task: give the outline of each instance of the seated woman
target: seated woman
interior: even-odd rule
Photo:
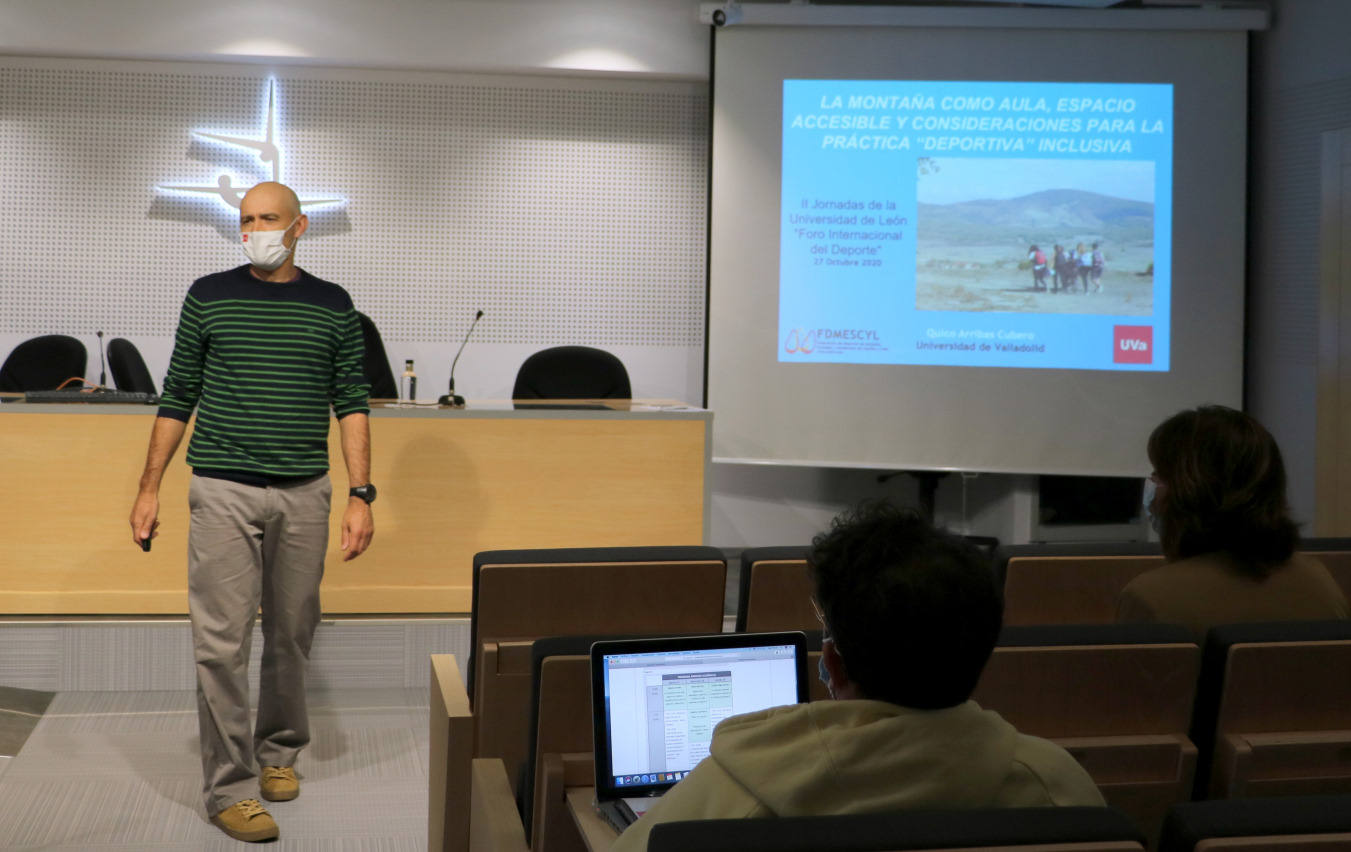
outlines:
[[[1167,564],[1138,576],[1125,587],[1118,602],[1117,621],[1178,623],[1187,626],[1201,642],[1210,626],[1239,622],[1349,618],[1351,614],[1346,598],[1324,565],[1307,555],[1295,553],[1299,533],[1289,514],[1286,498],[1286,477],[1280,451],[1270,433],[1258,422],[1242,412],[1220,406],[1206,406],[1176,414],[1158,426],[1149,437],[1147,452],[1154,469],[1145,488],[1145,508],[1160,537]]]

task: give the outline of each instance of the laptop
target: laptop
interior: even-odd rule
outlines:
[[[802,632],[749,633],[601,641],[591,647],[591,662],[596,808],[621,833],[708,755],[713,728],[724,718],[776,706],[805,702],[808,696],[806,639]]]

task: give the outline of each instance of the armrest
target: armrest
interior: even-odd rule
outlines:
[[[470,770],[473,751],[474,720],[458,666],[452,654],[439,654],[430,656],[431,674],[430,687],[428,852],[466,852],[469,842]]]
[[[1216,739],[1215,760],[1211,789],[1214,794],[1227,796],[1292,794],[1303,783],[1317,788],[1317,782],[1337,779],[1337,786],[1344,787],[1351,779],[1351,729],[1309,732],[1302,731],[1222,734]],[[1274,783],[1288,785],[1289,789],[1274,791],[1262,787]]]
[[[524,831],[503,763],[495,759],[476,759],[472,760],[469,817],[469,849],[473,852],[526,852],[529,848],[526,842]]]
[[[533,823],[532,848],[541,852],[551,852],[555,850],[584,848],[584,842],[578,832],[578,827],[569,812],[567,804],[567,788],[591,787],[595,782],[593,754],[587,753],[548,753],[541,757],[541,772],[536,781],[537,787],[535,802],[526,806],[533,806]]]
[[[1197,749],[1186,736],[1174,734],[1055,738],[1051,740],[1064,748],[1084,767],[1099,786],[1148,782],[1176,782],[1189,789],[1195,770]]]

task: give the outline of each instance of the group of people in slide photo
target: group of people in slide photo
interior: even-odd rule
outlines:
[[[1071,249],[1056,243],[1049,259],[1045,251],[1035,244],[1029,247],[1028,260],[1032,263],[1033,281],[1033,290],[1048,291],[1048,277],[1050,292],[1068,293],[1074,290],[1077,282],[1081,292],[1088,293],[1102,293],[1102,275],[1105,268],[1105,259],[1098,242],[1092,243],[1091,248],[1080,242]]]

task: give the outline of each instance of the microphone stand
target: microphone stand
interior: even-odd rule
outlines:
[[[448,393],[438,398],[437,405],[444,407],[463,408],[465,404],[465,398],[455,393],[455,385],[454,372],[459,359],[475,327],[484,314],[483,310],[479,309],[476,314],[452,362],[448,386]]]
[[[101,371],[98,390],[106,390],[106,371],[105,348],[103,342],[104,332],[100,330],[96,332],[99,342]]]

